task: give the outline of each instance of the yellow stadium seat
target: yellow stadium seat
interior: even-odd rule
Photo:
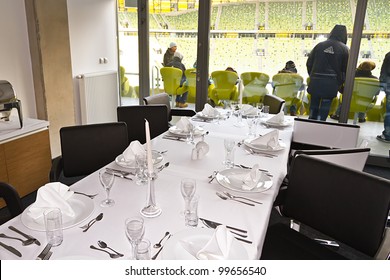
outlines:
[[[269,75],[259,72],[245,72],[240,75],[244,88],[243,93],[242,104],[255,103],[262,103],[264,97],[268,92],[266,86],[269,80]]]

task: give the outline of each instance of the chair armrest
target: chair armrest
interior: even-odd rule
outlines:
[[[50,182],[54,182],[59,181],[61,173],[63,169],[63,165],[62,156],[58,156],[52,160],[52,164],[51,169],[49,174],[49,178]]]

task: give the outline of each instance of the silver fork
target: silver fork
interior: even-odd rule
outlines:
[[[78,194],[86,196],[92,199],[96,196],[99,194],[91,194],[93,195],[89,194],[88,194],[80,192],[74,191],[75,194]]]

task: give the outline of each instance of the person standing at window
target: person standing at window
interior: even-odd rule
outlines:
[[[163,66],[168,66],[169,63],[173,61],[173,58],[175,53],[177,49],[177,44],[175,42],[171,42],[168,49],[166,51],[164,55],[163,62]]]
[[[386,111],[384,119],[384,129],[381,135],[378,135],[377,138],[378,140],[383,142],[390,143],[390,52],[388,52],[385,56],[383,63],[381,68],[380,77],[379,79],[384,90],[386,95]]]
[[[309,119],[326,121],[332,101],[337,95],[345,80],[345,76],[346,72],[349,54],[349,50],[346,45],[347,39],[347,30],[345,25],[335,25],[330,34],[329,38],[325,41],[318,43],[310,53],[306,64],[308,73],[310,77],[310,82],[307,91],[311,94],[310,111]]]

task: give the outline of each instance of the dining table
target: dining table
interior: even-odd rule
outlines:
[[[156,137],[151,140],[152,149],[163,156],[158,166],[170,163],[160,171],[156,171],[156,176],[154,180],[155,202],[162,211],[157,217],[144,217],[145,230],[144,238],[150,241],[152,250],[151,255],[156,254],[158,250],[152,246],[164,237],[167,231],[173,237],[187,231],[205,230],[206,226],[200,219],[196,228],[186,227],[183,214],[184,202],[180,189],[182,178],[192,178],[196,180],[196,193],[199,197],[198,217],[247,231],[246,242],[237,240],[244,252],[239,258],[253,260],[260,259],[263,244],[274,201],[277,195],[282,182],[287,173],[287,167],[294,117],[284,116],[291,123],[282,127],[273,127],[263,123],[273,115],[258,118],[256,136],[263,135],[277,129],[282,148],[277,151],[268,151],[264,153],[255,153],[245,145],[245,141],[248,137],[248,126],[244,118],[240,124],[234,115],[226,114],[226,110],[221,110],[221,117],[215,119],[194,117],[190,120],[197,128],[201,135],[195,135],[194,142],[204,141],[208,146],[208,152],[198,159],[193,157],[194,144],[189,143],[183,138],[172,135],[171,130]],[[108,253],[90,249],[91,245],[99,248],[98,241],[103,241],[111,248],[123,254],[118,260],[131,258],[132,254],[131,245],[125,234],[125,220],[132,216],[141,216],[140,211],[147,203],[148,184],[137,185],[133,176],[124,178],[116,176],[110,194],[115,203],[112,207],[103,207],[99,204],[107,195],[99,181],[98,170],[70,186],[70,190],[87,194],[97,194],[93,199],[80,194],[73,194],[90,206],[78,210],[81,217],[63,229],[63,244],[51,248],[52,254],[50,260],[73,260],[84,259],[88,260],[111,259]],[[256,163],[260,169],[265,170],[272,184],[270,188],[262,191],[248,191],[228,188],[215,179],[215,175],[226,170],[224,163],[225,156],[224,139],[235,139],[234,161],[236,169],[252,168]],[[20,257],[0,247],[0,260],[35,260],[47,243],[44,226],[35,226],[26,215],[30,205],[23,213],[0,226],[0,233],[22,238],[22,236],[9,229],[10,225],[39,240],[40,245],[32,244],[23,247],[21,241],[1,238],[0,241],[15,248],[21,253]],[[221,199],[216,193],[225,191],[263,203],[252,206],[230,199]],[[80,227],[86,224],[102,212],[104,217],[85,232]],[[130,169],[114,160],[103,168],[111,168],[117,170],[128,171]],[[172,248],[164,247],[156,259],[172,258]],[[168,244],[167,237],[161,244]]]

